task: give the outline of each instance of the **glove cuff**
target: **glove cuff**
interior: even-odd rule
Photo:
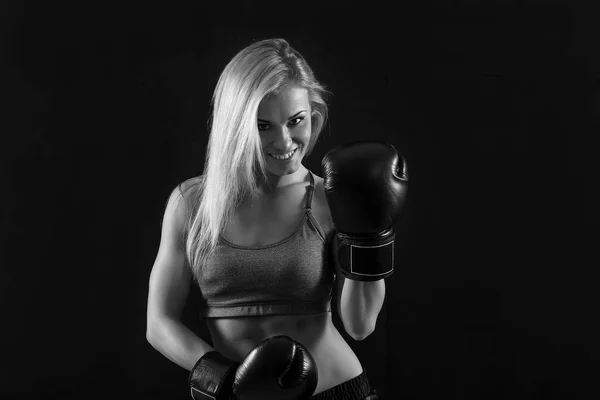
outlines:
[[[227,400],[232,393],[233,382],[238,364],[216,351],[209,351],[202,356],[195,364],[190,373],[188,381],[190,389],[191,397],[195,400]]]
[[[390,277],[394,271],[394,247],[395,233],[392,227],[376,235],[364,236],[350,235],[337,232],[337,260],[340,266],[341,273],[349,279],[360,281],[376,281]]]

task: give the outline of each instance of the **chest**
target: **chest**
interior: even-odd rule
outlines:
[[[223,237],[230,242],[239,246],[258,247],[274,244],[292,235],[306,216],[306,210],[308,198],[307,185],[298,185],[271,198],[262,198],[246,199],[234,212],[226,224],[223,233]],[[317,192],[318,188],[315,187],[310,204],[313,216],[326,234],[331,228],[328,222],[330,218],[327,203]]]

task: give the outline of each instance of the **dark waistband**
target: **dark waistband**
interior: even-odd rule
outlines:
[[[311,397],[311,400],[361,400],[368,396],[372,393],[372,389],[368,381],[366,371],[363,367],[363,372],[358,376],[331,388],[317,394]]]

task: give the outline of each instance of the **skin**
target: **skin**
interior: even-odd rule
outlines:
[[[255,246],[274,243],[289,235],[298,224],[304,213],[305,192],[309,182],[308,170],[301,162],[306,152],[311,136],[311,110],[307,89],[295,86],[286,86],[276,95],[263,100],[258,108],[257,123],[262,145],[267,161],[268,181],[259,183],[259,193],[253,198],[242,203],[224,231],[225,238],[235,244]],[[208,319],[206,320],[215,348],[230,358],[241,361],[250,350],[264,339],[274,335],[287,335],[302,343],[314,357],[318,367],[319,377],[315,394],[358,376],[363,371],[360,362],[332,322],[331,312],[314,315],[286,315]],[[313,213],[327,238],[334,230],[324,193],[322,177],[315,177],[315,193],[312,204]],[[291,161],[283,163],[273,159],[268,154],[282,154],[298,148]]]
[[[314,357],[318,367],[318,384],[315,394],[355,377],[363,371],[358,359],[332,322],[331,312],[314,315],[282,315],[258,317],[217,318],[205,320],[213,342],[212,347],[181,322],[182,314],[187,300],[192,279],[191,272],[185,262],[185,245],[181,239],[187,211],[179,191],[175,189],[170,197],[163,218],[160,247],[150,276],[148,300],[146,337],[149,343],[171,361],[190,371],[201,356],[214,349],[235,361],[241,362],[250,350],[267,338],[276,335],[287,335],[302,343]],[[307,90],[294,86],[287,86],[277,95],[263,100],[258,110],[257,121],[262,145],[267,158],[268,180],[259,183],[259,193],[241,204],[222,234],[228,240],[239,245],[258,245],[276,242],[287,236],[298,224],[303,213],[306,187],[309,183],[308,171],[301,163],[309,143],[311,133],[310,108]],[[383,281],[369,283],[346,280],[338,273],[338,303],[331,306],[339,311],[346,332],[355,340],[362,340],[372,332],[383,301],[385,291]],[[315,188],[312,205],[313,214],[328,243],[335,229],[326,200],[322,178],[315,176]],[[267,154],[284,152],[297,147],[299,151],[291,162],[283,163],[271,159]],[[183,191],[196,180],[193,178],[184,183]]]
[[[311,108],[308,96],[307,90],[297,86],[287,85],[275,96],[267,97],[260,103],[257,114],[257,125],[267,162],[268,178],[267,182],[260,182],[259,186],[263,194],[271,194],[291,184],[300,180],[305,176],[307,171],[301,162],[307,150],[311,136]],[[285,154],[292,149],[298,149],[290,161],[283,163],[272,158],[269,154]]]

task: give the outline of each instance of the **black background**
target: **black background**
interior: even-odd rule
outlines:
[[[1,123],[2,194],[2,364],[0,395],[3,399],[75,398],[187,399],[187,372],[163,357],[145,341],[147,282],[160,240],[160,224],[168,195],[178,182],[202,173],[212,92],[223,67],[237,52],[255,40],[281,36],[304,55],[318,77],[333,93],[330,103],[331,118],[306,166],[320,176],[320,159],[333,146],[359,139],[387,140],[406,156],[410,173],[410,197],[398,230],[396,274],[387,281],[387,297],[375,333],[360,343],[349,340],[383,399],[592,399],[600,397],[599,284],[597,246],[598,200],[596,162],[600,73],[599,8],[591,2],[425,1],[335,6],[317,2],[265,3],[248,1],[236,3],[188,4],[4,2],[1,7]],[[206,330],[194,317],[193,295],[186,311],[186,322],[206,338]]]

